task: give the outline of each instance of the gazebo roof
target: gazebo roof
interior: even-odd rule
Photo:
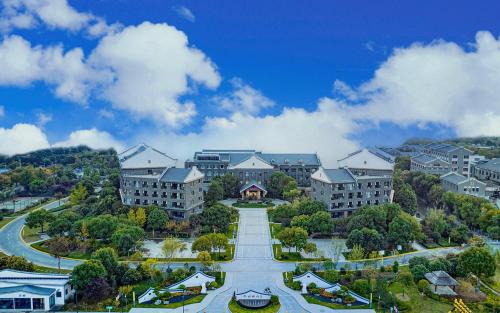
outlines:
[[[265,192],[267,192],[267,191],[260,183],[259,185],[256,181],[252,181],[248,183],[241,187],[240,192],[241,193],[250,188],[254,186],[255,187]]]
[[[435,271],[433,272],[427,273],[425,274],[425,278],[432,284],[436,286],[458,286],[459,284],[458,282],[447,273],[443,271]]]

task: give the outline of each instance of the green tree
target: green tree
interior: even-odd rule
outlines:
[[[411,274],[413,275],[414,281],[419,281],[423,279],[425,279],[425,274],[429,272],[430,272],[424,265],[420,264],[412,268],[410,268]]]
[[[73,189],[70,195],[69,199],[70,203],[72,206],[77,205],[81,203],[87,198],[88,192],[84,185],[80,183]]]
[[[222,249],[226,250],[228,246],[228,239],[225,234],[217,233],[213,233],[208,235],[209,238],[211,242],[212,246],[217,252],[217,255],[220,259],[220,250]]]
[[[157,207],[155,207],[149,214],[147,221],[147,228],[153,232],[153,239],[155,236],[155,230],[159,230],[164,229],[165,225],[169,218],[165,211]]]
[[[293,201],[292,206],[297,208],[298,215],[307,215],[311,216],[317,212],[326,211],[326,207],[325,206],[322,202],[318,201],[308,198],[303,198]]]
[[[216,204],[219,201],[224,199],[224,189],[222,181],[220,177],[217,177],[213,178],[209,185],[207,192],[205,196],[205,201],[207,206],[211,206]]]
[[[306,254],[310,255],[316,252],[317,252],[317,248],[316,244],[311,242],[307,242],[304,246],[304,248],[303,249]]]
[[[471,247],[459,255],[458,259],[457,268],[457,272],[464,276],[464,277],[471,273],[477,276],[482,277],[489,277],[495,275],[496,265],[495,259],[493,256],[486,248],[482,247]]]
[[[5,256],[0,258],[0,269],[11,269],[15,270],[32,272],[35,271],[35,266],[30,262],[26,260],[26,258],[20,256],[16,256],[12,255],[14,256]]]
[[[333,226],[333,220],[330,213],[323,211],[319,211],[311,215],[309,227],[309,232],[312,233],[330,234],[332,232]]]
[[[167,260],[168,268],[170,267],[170,264],[173,260],[176,255],[177,254],[181,252],[186,250],[187,245],[183,242],[180,240],[176,238],[171,237],[165,239],[162,248],[162,250]]]
[[[290,225],[296,227],[300,227],[304,229],[309,230],[309,228],[311,224],[311,217],[307,215],[297,215],[299,216],[294,216],[291,221]]]
[[[356,245],[359,245],[368,253],[372,251],[378,251],[382,249],[384,242],[384,237],[375,230],[364,227],[364,228],[354,230],[350,233],[346,242],[347,247],[352,248]]]
[[[283,194],[285,190],[289,191],[292,186],[288,184],[296,180],[293,179],[293,178],[281,172],[277,171],[272,174],[267,185],[269,193],[269,196],[273,198],[283,198]]]
[[[136,212],[135,217],[137,223],[140,227],[144,228],[145,224],[146,224],[147,218],[146,213],[144,208],[140,207],[139,207]]]
[[[432,235],[435,240],[438,241],[440,240],[444,232],[447,230],[448,226],[444,212],[443,210],[430,209],[424,220],[424,223],[429,227],[432,232]]]
[[[60,272],[60,266],[61,258],[66,255],[70,249],[71,244],[69,240],[66,238],[61,236],[57,236],[50,239],[46,242],[47,247],[50,254],[54,256],[58,261],[58,269]]]
[[[404,211],[412,215],[416,214],[417,198],[415,192],[410,185],[405,183],[401,187],[395,194],[394,197],[394,202],[399,204]]]
[[[191,247],[193,252],[199,252],[204,251],[211,252],[212,246],[212,244],[208,236],[206,235],[205,235],[197,238],[193,243]]]
[[[88,229],[88,233],[90,238],[95,239],[99,239],[104,241],[109,242],[118,225],[117,218],[113,216],[108,214],[104,214],[91,218],[85,222],[83,221]]]
[[[128,254],[131,250],[136,248],[141,243],[144,238],[145,234],[143,229],[137,226],[125,225],[120,225],[116,231],[112,234],[111,240],[113,244],[119,252],[121,254]]]
[[[201,213],[202,219],[202,225],[207,228],[208,228],[210,232],[214,232],[227,233],[228,229],[231,222],[231,210],[226,206],[218,203],[206,209]]]
[[[428,197],[428,204],[433,207],[437,207],[441,208],[443,205],[443,200],[444,188],[440,185],[436,185],[438,184],[432,186],[430,190],[427,199]]]
[[[31,211],[33,212],[29,213],[26,219],[25,225],[31,228],[40,227],[41,229],[42,234],[44,230],[44,224],[51,220],[53,218],[52,217],[48,211],[44,209],[38,209],[40,210]]]
[[[107,278],[109,282],[112,282],[115,278],[119,264],[118,260],[118,256],[116,252],[113,248],[109,247],[105,247],[97,250],[92,254],[91,259],[97,260],[102,264],[106,271],[108,276]]]
[[[349,259],[352,260],[356,260],[363,259],[365,255],[365,252],[362,246],[358,245],[354,245],[349,253]]]
[[[451,230],[450,233],[450,237],[451,241],[452,241],[459,244],[466,243],[469,239],[469,230],[467,226],[463,224],[461,224]]]
[[[278,233],[277,237],[280,241],[283,247],[288,248],[290,253],[291,248],[296,248],[297,251],[301,251],[304,247],[307,242],[308,237],[307,232],[303,229],[299,227],[293,227],[289,228],[285,228]]]
[[[240,183],[238,178],[234,175],[230,174],[225,174],[225,175],[221,177],[222,184],[223,188],[223,198],[235,198],[239,196]]]
[[[76,266],[71,273],[71,277],[70,281],[72,286],[79,291],[81,291],[87,286],[88,286],[91,281],[96,278],[106,278],[107,274],[106,270],[102,264],[99,260],[88,260],[81,264]]]
[[[196,259],[206,268],[210,267],[213,263],[210,253],[206,251],[200,251]]]
[[[392,222],[389,224],[388,239],[390,241],[395,245],[400,245],[408,247],[416,238],[412,224],[408,220],[398,216],[398,217],[394,218]]]
[[[410,170],[410,167],[411,161],[409,156],[400,156],[396,158],[395,166],[395,170]]]

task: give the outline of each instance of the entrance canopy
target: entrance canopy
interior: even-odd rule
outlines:
[[[240,195],[245,199],[260,199],[266,196],[267,192],[267,190],[260,184],[254,181],[253,181],[244,185],[240,190]]]

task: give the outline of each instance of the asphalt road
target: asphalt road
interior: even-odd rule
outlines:
[[[4,226],[0,231],[0,250],[8,255],[24,256],[27,259],[37,265],[48,267],[57,268],[58,266],[58,260],[55,258],[47,254],[34,249],[22,240],[21,233],[27,215],[22,215]],[[71,269],[77,265],[82,263],[83,261],[66,259],[61,259],[61,269]],[[58,207],[65,202],[57,200],[40,207],[49,210],[58,208]]]

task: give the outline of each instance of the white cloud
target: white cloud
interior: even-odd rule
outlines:
[[[107,132],[98,130],[95,128],[91,128],[93,129],[79,130],[70,133],[69,138],[66,140],[54,143],[53,147],[65,147],[72,146],[85,145],[91,148],[96,149],[103,149],[114,148],[118,151],[122,151],[124,147],[122,143],[115,139],[112,135]]]
[[[396,49],[389,59],[380,66],[373,78],[355,90],[355,96],[363,100],[363,104],[349,108],[350,115],[357,120],[363,119],[369,122],[391,122],[404,126],[415,124],[422,125],[433,123],[450,127],[460,136],[500,135],[500,64],[500,39],[496,39],[488,32],[477,32],[476,41],[469,50],[451,42],[435,41],[427,45],[414,44],[406,48]]]
[[[8,32],[15,28],[28,29],[36,27],[38,24],[43,23],[49,28],[54,29],[63,29],[75,32],[83,29],[87,29],[88,33],[93,36],[99,36],[115,30],[120,24],[109,25],[101,18],[90,13],[80,12],[68,4],[67,0],[2,0],[3,8],[0,14],[0,31]]]
[[[62,45],[50,46],[45,48],[41,46],[31,46],[30,42],[17,35],[4,37],[4,41],[0,43],[0,85],[26,86],[37,81],[42,81],[50,85],[55,87],[54,92],[57,97],[79,103],[85,103],[92,89],[97,83],[101,83],[111,78],[104,72],[98,72],[85,64],[83,52],[81,48],[74,48],[64,53]]]
[[[39,127],[31,124],[24,124],[20,123],[15,125],[11,128],[0,128],[0,154],[5,154],[10,155],[27,152],[39,149],[48,148],[49,144],[47,137]]]
[[[52,114],[48,113],[39,112],[37,115],[37,125],[39,128],[43,128],[46,124],[52,121]]]
[[[274,106],[275,104],[272,100],[266,97],[259,91],[246,84],[239,78],[234,78],[230,80],[233,90],[228,94],[221,96],[217,96],[213,99],[215,103],[221,106],[222,108],[231,112],[239,112],[245,114],[250,114],[254,115],[258,113],[263,109]]]
[[[199,133],[177,134],[170,132],[142,133],[134,140],[147,142],[156,147],[181,159],[192,158],[195,149],[209,148],[218,149],[248,149],[252,148],[269,152],[275,152],[318,153],[324,165],[329,166],[336,166],[336,160],[342,157],[358,148],[358,144],[347,137],[359,127],[349,117],[344,114],[345,109],[335,101],[328,99],[321,99],[316,110],[311,112],[301,109],[286,108],[277,116],[268,115],[263,117],[258,117],[236,113],[228,118],[208,118]]]
[[[190,82],[204,85],[209,88],[216,88],[220,82],[220,77],[214,64],[199,50],[189,46],[188,40],[185,34],[173,27],[166,24],[153,24],[146,22],[140,25],[127,27],[118,33],[105,36],[88,59],[94,67],[108,70],[113,73],[114,79],[112,84],[104,86],[103,97],[111,102],[114,108],[126,110],[139,117],[148,117],[171,126],[176,126],[188,123],[196,113],[195,104],[189,101],[180,102],[179,97],[193,91]]]
[[[173,6],[172,9],[175,12],[181,17],[191,22],[195,22],[195,16],[190,9],[186,7],[181,5],[182,6]]]

